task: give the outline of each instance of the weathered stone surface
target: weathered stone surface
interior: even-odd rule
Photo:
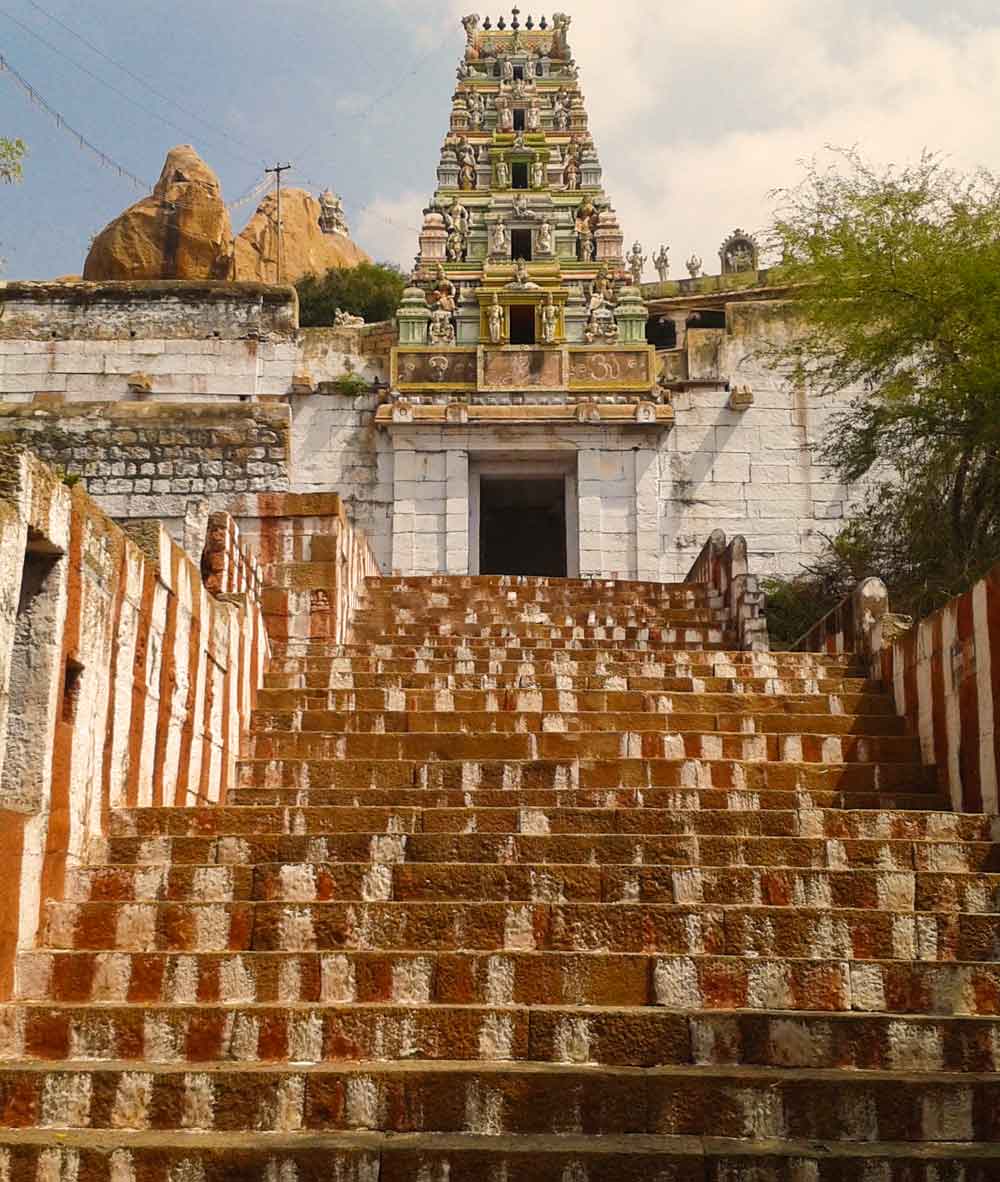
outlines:
[[[130,207],[108,225],[95,239],[84,264],[85,280],[232,279],[232,230],[217,176],[189,144],[171,148],[153,193]]]
[[[320,227],[321,206],[318,200],[305,190],[292,188],[282,190],[281,205],[282,236],[281,243],[281,282],[292,283],[310,273],[321,275],[333,267],[351,267],[363,262],[370,262],[371,258],[347,236],[339,233],[324,233]],[[262,201],[250,221],[235,241],[235,269],[237,279],[270,282],[278,281],[276,196],[271,192]]]

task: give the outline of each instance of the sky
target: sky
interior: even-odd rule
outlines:
[[[609,197],[617,210],[628,242],[640,239],[650,257],[662,242],[670,247],[672,276],[685,275],[684,260],[696,252],[709,272],[718,271],[717,247],[734,228],[758,231],[767,226],[775,189],[798,182],[804,161],[832,146],[856,146],[876,164],[905,163],[927,149],[943,153],[955,168],[1000,167],[1000,4],[991,0],[731,0],[727,5],[667,5],[658,0],[560,0],[572,20],[570,34]],[[0,0],[0,54],[68,124],[114,161],[151,186],[171,145],[191,142],[219,175],[227,203],[253,190],[267,164],[293,163],[285,183],[318,190],[329,184],[342,194],[354,238],[375,258],[411,267],[422,209],[431,196],[464,37],[459,18],[476,7],[475,0],[87,0]],[[4,278],[46,278],[80,272],[91,237],[142,194],[85,150],[0,70],[0,135],[25,138],[30,149],[22,185],[0,187],[0,249]],[[236,231],[253,213],[253,200],[232,211]],[[478,8],[495,19],[510,8]]]

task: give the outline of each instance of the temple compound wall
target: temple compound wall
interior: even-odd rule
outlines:
[[[155,517],[196,558],[209,513],[224,508],[250,529],[269,513],[261,502],[272,494],[336,492],[350,521],[366,533],[382,571],[474,573],[483,480],[551,475],[565,482],[568,572],[666,580],[682,578],[709,532],[716,527],[747,536],[756,571],[792,573],[816,554],[823,534],[834,531],[851,495],[814,453],[835,403],[820,402],[769,370],[754,356],[765,338],[788,329],[780,292],[746,287],[728,291],[703,281],[645,288],[650,320],[676,324],[674,347],[654,351],[655,376],[664,395],[660,424],[643,422],[613,398],[600,405],[551,405],[542,412],[501,388],[471,399],[459,389],[434,406],[409,398],[388,360],[396,335],[393,324],[337,329],[299,329],[294,289],[226,284],[8,284],[0,290],[0,438],[19,439],[60,470],[80,477],[86,489],[114,519]],[[696,313],[709,306],[725,327],[699,328]],[[479,349],[463,352],[474,366]]]

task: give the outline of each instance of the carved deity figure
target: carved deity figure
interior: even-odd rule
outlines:
[[[541,311],[541,335],[543,344],[554,344],[557,336],[559,314],[551,293],[548,293]]]
[[[482,127],[485,115],[485,104],[482,95],[476,90],[472,90],[468,95],[466,100],[469,113],[471,127],[478,130]]]
[[[467,60],[464,57],[460,62],[456,72],[457,80],[460,82],[467,80],[472,74],[472,70]]]
[[[585,223],[582,228],[577,231],[578,251],[580,260],[584,262],[594,261],[596,245],[594,240],[594,236],[589,224]]]
[[[562,86],[553,98],[553,114],[554,126],[556,130],[567,130],[570,125],[571,100],[568,91]]]
[[[490,244],[491,252],[495,255],[506,255],[508,250],[508,241],[506,224],[501,217],[492,226],[490,230]]]
[[[641,281],[643,270],[648,258],[642,253],[642,246],[637,240],[633,246],[631,251],[625,258],[630,270],[633,284],[638,285]]]
[[[701,258],[694,252],[688,259],[685,264],[688,273],[691,278],[698,278],[702,272],[703,263]]]
[[[329,188],[319,195],[320,213],[319,224],[323,233],[339,233],[347,235],[349,232],[342,206],[342,199]]]
[[[554,13],[552,19],[554,32],[552,49],[553,55],[564,58],[568,57],[569,52],[568,37],[568,29],[571,22],[571,17],[564,13]]]
[[[661,244],[659,251],[653,258],[653,264],[657,271],[660,282],[667,282],[669,275],[669,262],[668,249],[665,245]]]
[[[354,327],[364,325],[365,321],[363,317],[351,314],[336,307],[334,315],[334,323],[335,327]]]
[[[504,156],[501,156],[496,163],[496,184],[497,188],[502,190],[509,189],[511,182],[510,167]]]
[[[468,235],[470,220],[470,215],[468,210],[456,196],[445,212],[445,226],[450,230],[454,228],[459,230],[464,237]]]
[[[544,214],[538,227],[537,236],[537,249],[540,254],[551,254],[553,250],[553,226]]]
[[[488,325],[491,343],[496,344],[501,344],[503,339],[504,317],[503,309],[500,304],[498,294],[494,292],[491,303],[488,308],[487,313]]]
[[[497,112],[497,127],[500,132],[508,133],[513,131],[513,110],[510,98],[504,94],[499,94],[495,100],[495,104]]]
[[[506,56],[500,57],[501,82],[510,83],[514,81],[514,67],[510,58]]]
[[[575,228],[578,234],[588,228],[592,233],[596,230],[599,215],[591,196],[586,196],[575,211]]]
[[[468,191],[476,188],[477,181],[475,149],[463,138],[458,147],[457,156],[459,167],[459,186],[461,190]]]
[[[540,189],[545,186],[546,174],[545,166],[541,159],[536,158],[531,165],[530,176],[532,189]]]
[[[539,285],[531,281],[529,275],[526,262],[522,257],[516,260],[514,278],[506,286],[509,288],[521,290],[539,290]]]
[[[563,181],[566,191],[578,191],[581,183],[581,170],[577,146],[571,144],[567,150],[567,156],[563,171]]]
[[[429,342],[433,345],[449,345],[455,343],[455,328],[452,314],[440,302],[432,306],[431,317],[429,328]]]
[[[465,237],[457,227],[453,227],[449,230],[446,242],[446,256],[449,262],[457,262],[464,261],[466,241]]]
[[[541,114],[538,99],[533,97],[526,118],[526,128],[528,132],[539,132],[541,125]]]

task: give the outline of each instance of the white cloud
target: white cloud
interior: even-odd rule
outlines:
[[[357,219],[357,225],[352,227],[352,236],[375,260],[395,262],[408,271],[412,266],[413,258],[417,251],[421,212],[428,199],[427,195],[408,190],[395,198],[377,197],[361,210]]]
[[[954,0],[945,14],[917,2],[897,6],[876,0],[833,0],[824,6],[803,4],[800,0],[742,0],[711,20],[702,6],[654,6],[647,0],[575,0],[570,33],[609,195],[618,210],[628,243],[640,237],[650,255],[661,240],[672,245],[672,274],[684,274],[683,262],[693,250],[703,257],[707,270],[716,269],[718,244],[737,225],[754,231],[768,223],[771,189],[795,183],[801,174],[798,162],[821,151],[825,145],[855,146],[879,164],[915,159],[925,147],[946,152],[956,167],[991,166],[1000,156],[1000,128],[991,115],[1000,105],[1000,12],[975,0]],[[372,208],[394,208],[393,217],[416,225],[428,192],[404,206],[410,195],[379,199]],[[470,0],[448,0],[438,8],[440,22],[454,20],[456,59],[463,43],[458,19],[476,5]],[[393,257],[411,258],[417,243],[401,234]],[[446,134],[448,110],[440,111],[440,135]],[[383,231],[371,244],[380,246],[390,240]],[[401,0],[381,0],[397,9]]]

